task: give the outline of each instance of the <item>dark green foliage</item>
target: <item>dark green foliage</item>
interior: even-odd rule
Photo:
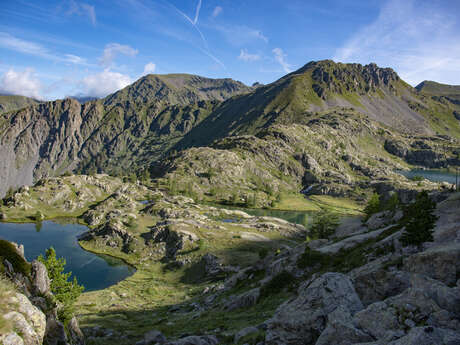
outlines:
[[[417,195],[415,202],[408,205],[404,208],[404,216],[401,224],[405,226],[405,230],[402,235],[401,241],[404,246],[411,245],[420,245],[425,242],[429,241],[433,241],[433,231],[435,223],[438,218],[434,213],[436,206],[436,202],[431,199],[425,190]]]
[[[385,202],[384,209],[387,210],[388,210],[394,213],[398,208],[400,205],[400,201],[397,193],[393,193],[389,199]]]
[[[268,249],[266,248],[261,248],[258,252],[260,259],[264,259],[268,254]]]
[[[261,298],[276,294],[282,291],[283,289],[293,285],[296,281],[294,276],[290,273],[286,271],[282,271],[277,275],[272,278],[267,284],[261,287],[260,294]]]
[[[374,214],[380,211],[381,209],[380,196],[376,193],[374,193],[371,197],[368,203],[364,209],[365,216],[364,220],[366,221]]]
[[[84,287],[78,284],[75,276],[73,281],[69,281],[72,272],[64,273],[64,269],[66,262],[64,258],[56,258],[56,253],[53,246],[46,251],[45,258],[41,254],[37,259],[46,266],[51,283],[51,290],[55,298],[61,305],[58,311],[59,320],[66,321],[70,320],[73,315],[74,309],[74,303],[83,291]]]
[[[419,175],[418,175],[411,177],[410,180],[417,182],[425,180],[424,179],[424,177]]]
[[[331,211],[327,210],[320,210],[314,217],[312,225],[310,229],[311,233],[314,238],[328,238],[334,234],[336,229],[339,224],[339,217]]]
[[[314,250],[307,246],[306,245],[304,253],[300,256],[297,262],[298,267],[303,269],[308,267],[312,267],[319,264],[321,266],[327,265],[329,263],[330,259],[329,255],[321,253],[321,252]]]
[[[3,271],[3,263],[5,259],[12,264],[14,271],[26,275],[30,274],[31,266],[21,255],[19,255],[14,246],[11,242],[4,240],[0,240],[0,266]]]

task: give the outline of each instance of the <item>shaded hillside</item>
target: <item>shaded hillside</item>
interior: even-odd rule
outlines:
[[[194,126],[205,118],[214,108],[219,101],[238,93],[247,92],[250,88],[241,83],[227,79],[211,79],[188,75],[170,75],[162,76],[148,75],[129,86],[103,99],[87,102],[83,105],[73,99],[60,100],[32,106],[16,111],[4,113],[0,119],[0,173],[0,195],[4,193],[8,187],[32,183],[33,179],[60,174],[67,170],[98,171],[104,170],[113,173],[128,173],[139,157],[148,156],[150,161],[156,160]]]
[[[36,100],[28,97],[23,96],[11,95],[0,95],[0,113],[5,112],[11,111],[23,108],[30,105],[34,105],[39,103],[40,102]]]

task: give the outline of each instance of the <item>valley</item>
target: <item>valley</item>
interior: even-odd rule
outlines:
[[[452,175],[460,165],[460,122],[458,118],[457,89],[427,82],[413,89],[391,69],[370,65],[336,63],[328,60],[310,63],[270,84],[250,87],[230,79],[212,79],[186,74],[148,75],[107,97],[81,103],[72,98],[30,105],[23,103],[0,114],[0,193],[4,196],[0,205],[0,237],[23,244],[20,236],[4,236],[2,231],[19,232],[21,226],[53,227],[72,220],[79,234],[54,235],[61,240],[74,240],[88,256],[87,266],[100,255],[122,261],[123,273],[111,266],[90,275],[96,283],[76,300],[71,321],[63,320],[60,342],[76,344],[255,344],[277,345],[286,344],[416,344],[411,340],[429,337],[433,344],[453,344],[460,338],[459,289],[459,255],[460,197]],[[2,256],[1,270],[14,281],[23,281],[20,290],[34,301],[42,296],[29,289],[38,273],[19,273],[17,262],[32,261],[33,245],[25,245],[24,251]],[[419,229],[429,224],[428,234],[418,243],[406,233],[413,223],[431,216]],[[49,344],[58,339],[49,331],[41,331]],[[110,280],[104,281],[106,270],[114,270]],[[55,311],[41,309],[52,320]],[[331,229],[316,230],[326,223]],[[5,264],[14,257],[16,265]]]

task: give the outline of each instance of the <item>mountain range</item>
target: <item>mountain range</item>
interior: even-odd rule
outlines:
[[[29,184],[45,176],[59,175],[67,171],[90,173],[105,172],[117,175],[148,170],[160,177],[177,170],[178,166],[200,165],[199,169],[207,171],[212,168],[213,162],[197,162],[197,158],[208,160],[209,150],[218,150],[225,156],[238,152],[246,152],[254,175],[264,183],[270,178],[288,175],[296,181],[296,188],[305,186],[305,172],[313,170],[305,155],[321,162],[321,151],[328,157],[329,163],[317,163],[324,173],[311,179],[317,182],[330,180],[326,173],[339,174],[350,168],[349,162],[342,168],[332,167],[348,152],[370,161],[356,166],[379,165],[378,153],[383,150],[388,156],[389,167],[394,167],[401,158],[409,163],[437,167],[455,163],[457,159],[460,135],[460,88],[426,81],[414,88],[407,84],[391,68],[380,68],[376,65],[344,64],[325,60],[310,63],[270,84],[252,88],[231,79],[211,79],[187,74],[147,75],[123,89],[102,99],[88,101],[83,104],[72,98],[41,103],[24,97],[8,96],[0,99],[0,195],[4,194],[8,188]],[[295,142],[296,152],[281,154],[283,137]],[[261,165],[269,161],[274,172],[269,177]],[[338,133],[335,137],[327,139],[327,132],[331,127]],[[362,133],[353,139],[349,135],[353,133]],[[301,170],[292,161],[300,162]],[[253,145],[262,145],[256,151]],[[240,176],[247,182],[249,176]],[[198,157],[190,158],[194,151]],[[423,154],[412,152],[425,150]],[[197,177],[203,172],[195,171]],[[331,147],[338,148],[331,153]],[[279,165],[286,158],[284,166]]]

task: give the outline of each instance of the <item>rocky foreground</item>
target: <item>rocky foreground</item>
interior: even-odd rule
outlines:
[[[4,345],[39,345],[43,344],[56,345],[85,345],[83,334],[80,329],[77,319],[74,317],[65,325],[58,319],[57,312],[58,307],[53,298],[53,294],[50,289],[50,281],[47,270],[44,264],[36,260],[29,264],[24,257],[24,247],[0,239],[2,261],[0,266],[6,277],[0,276],[2,292],[0,297],[2,316],[1,314],[0,342]]]
[[[356,224],[341,228],[343,239],[330,241],[320,240],[288,249],[277,255],[271,255],[254,265],[241,270],[226,280],[221,291],[215,293],[207,292],[201,302],[204,309],[221,308],[225,310],[239,309],[241,313],[266,298],[267,290],[279,288],[288,288],[290,284],[298,286],[292,296],[278,307],[272,316],[262,323],[250,325],[234,333],[233,337],[224,338],[222,333],[186,337],[170,342],[157,330],[148,332],[139,344],[293,344],[360,344],[365,345],[402,344],[460,344],[460,194],[456,193],[439,203],[436,212],[439,217],[434,235],[434,242],[427,243],[422,247],[402,247],[400,240],[403,229],[397,227],[398,214],[392,215],[383,213],[375,215],[364,225]],[[265,276],[245,292],[219,300],[218,296],[239,283],[252,280],[251,275],[264,270]],[[349,254],[353,252],[361,258],[353,260]]]
[[[58,215],[78,217],[79,221],[89,225],[89,231],[80,238],[80,244],[86,249],[119,257],[136,267],[136,274],[107,289],[83,294],[77,304],[77,317],[88,344],[292,344],[401,344],[460,344],[460,193],[431,191],[431,196],[438,201],[436,212],[438,218],[434,232],[434,240],[419,247],[403,246],[401,236],[404,229],[399,221],[401,217],[401,211],[376,213],[365,223],[355,217],[343,222],[332,238],[304,242],[309,234],[307,227],[271,217],[255,217],[237,210],[229,210],[196,203],[193,199],[178,195],[169,195],[160,188],[133,183],[103,175],[90,176],[74,176],[46,179],[29,188],[23,188],[12,196],[1,209],[2,217],[10,221],[53,218]],[[44,322],[34,333],[42,340]],[[40,320],[49,319],[43,311]],[[23,339],[24,344],[34,344]]]

